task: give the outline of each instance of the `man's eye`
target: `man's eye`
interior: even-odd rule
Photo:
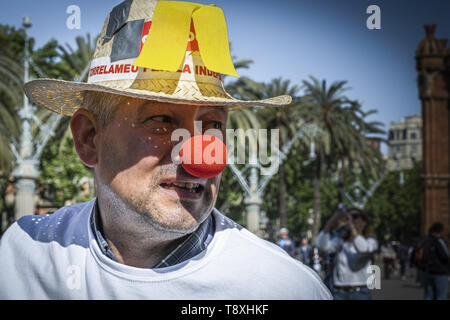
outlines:
[[[151,120],[159,122],[162,122],[167,123],[172,122],[172,120],[169,116],[163,115],[156,115],[158,116],[153,116],[146,119],[146,121]]]
[[[164,135],[169,133],[174,129],[175,123],[174,125],[174,120],[172,117],[165,115],[154,115],[156,116],[151,116],[146,118],[142,123],[145,128],[147,128],[151,134]]]
[[[216,129],[220,130],[224,127],[223,126],[222,122],[218,121],[208,121],[206,125],[206,128],[209,129]]]

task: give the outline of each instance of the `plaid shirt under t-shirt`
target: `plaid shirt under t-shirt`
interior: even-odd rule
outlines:
[[[151,269],[171,266],[183,262],[195,256],[205,249],[212,240],[214,233],[214,219],[212,213],[197,229],[196,231],[189,235],[187,239],[185,240],[162,260]],[[107,242],[103,236],[99,228],[100,217],[98,205],[98,200],[96,200],[91,217],[90,224],[98,244],[103,253],[112,260],[117,261]]]

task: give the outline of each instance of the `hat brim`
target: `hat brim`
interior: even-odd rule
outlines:
[[[220,97],[214,96],[198,96],[193,97],[188,94],[183,96],[159,92],[138,89],[109,86],[103,85],[52,79],[36,79],[24,84],[24,91],[28,98],[34,103],[57,113],[70,116],[74,114],[76,110],[82,106],[83,100],[83,92],[88,91],[94,91],[114,94],[136,98],[176,104],[202,105],[215,106],[223,106],[232,108],[262,106],[269,107],[277,107],[290,104],[293,99],[288,95],[284,95],[261,100],[255,100],[247,101],[236,99],[227,93],[222,89]]]

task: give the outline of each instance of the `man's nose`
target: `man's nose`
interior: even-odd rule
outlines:
[[[198,106],[191,106],[189,112],[184,113],[182,116],[181,126],[185,129],[188,130],[191,136],[203,134],[202,124],[202,121],[198,120],[197,117],[198,111],[200,107]]]
[[[176,130],[172,133],[170,137],[171,149],[177,146],[181,141],[185,141],[194,136],[202,134],[202,125],[201,121],[197,120],[197,115],[199,106],[185,106],[190,109],[182,111],[177,117],[177,126]],[[172,154],[175,150],[171,150]]]
[[[197,120],[194,118],[189,118],[184,121],[185,123],[184,128],[189,131],[189,132],[191,136],[200,135],[204,132],[203,131],[202,121],[198,120]]]

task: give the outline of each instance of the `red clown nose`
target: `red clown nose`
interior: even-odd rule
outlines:
[[[218,137],[207,135],[196,135],[184,142],[180,151],[180,157],[183,168],[189,173],[194,176],[202,178],[209,178],[217,176],[225,169],[227,161],[227,149],[224,143]]]

